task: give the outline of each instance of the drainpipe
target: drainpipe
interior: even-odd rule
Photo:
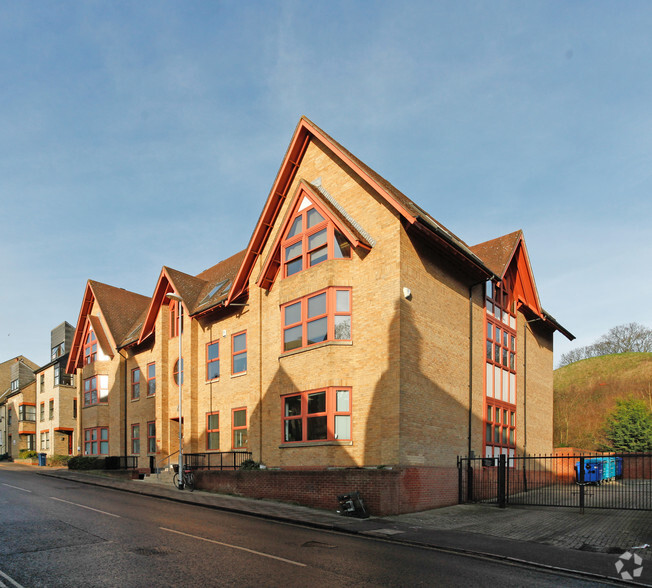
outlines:
[[[121,358],[124,359],[124,431],[123,438],[124,448],[125,466],[127,461],[127,401],[128,392],[127,369],[127,356],[123,356],[120,349],[118,352]]]
[[[262,356],[264,347],[262,343],[262,289],[258,289],[259,302],[258,309],[259,314],[258,318],[259,330],[259,400],[258,404],[259,408],[259,462],[264,463],[262,454],[263,442],[262,438],[263,432],[263,425],[262,421],[263,417],[263,408],[262,404],[263,396],[262,390],[263,384],[263,375],[262,371],[263,363],[263,358]]]
[[[472,297],[474,284],[469,287],[469,371],[468,402],[468,438],[467,457],[471,458],[472,444],[472,411],[473,389],[473,304]]]

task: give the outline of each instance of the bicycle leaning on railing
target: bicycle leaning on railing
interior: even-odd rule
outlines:
[[[193,470],[184,465],[182,473],[181,480],[179,479],[178,464],[175,468],[175,473],[173,477],[173,483],[175,487],[181,490],[186,489],[192,492],[194,490],[195,484],[194,475]]]

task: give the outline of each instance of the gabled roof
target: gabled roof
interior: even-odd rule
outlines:
[[[301,179],[292,200],[270,252],[265,261],[261,272],[256,282],[261,287],[269,289],[275,278],[281,263],[281,241],[287,230],[288,226],[303,198],[307,198],[319,209],[322,214],[330,220],[354,247],[362,247],[370,251],[374,242],[373,238],[339,205],[327,191],[320,186],[309,183]]]
[[[254,266],[268,239],[293,180],[310,141],[315,140],[323,144],[396,211],[410,225],[419,224],[433,238],[454,249],[459,255],[483,274],[487,276],[492,274],[463,241],[447,229],[381,176],[361,161],[306,117],[301,117],[284,158],[264,207],[245,252],[243,263],[237,275],[226,304],[230,303],[245,291]]]
[[[506,276],[510,277],[513,284],[514,297],[528,308],[541,319],[566,336],[570,341],[576,337],[563,327],[549,314],[541,306],[522,230],[511,233],[476,245],[470,248],[495,275],[497,279],[502,281]]]
[[[139,294],[95,281],[89,279],[87,283],[66,369],[67,373],[73,373],[79,363],[83,345],[83,338],[87,325],[87,318],[94,328],[105,325],[97,334],[101,349],[106,353],[105,346],[113,349],[117,349],[125,336],[133,329],[134,322],[147,306],[150,298]],[[99,322],[96,317],[90,318],[91,310],[95,301],[99,307],[103,322]]]
[[[233,280],[242,262],[244,250],[234,255],[195,276],[167,267],[163,267],[153,295],[149,305],[142,318],[142,326],[138,338],[132,337],[129,343],[142,342],[154,332],[156,320],[161,306],[166,302],[165,297],[167,293],[174,292],[182,298],[184,306],[189,316],[198,316],[219,306],[225,301],[232,286]]]

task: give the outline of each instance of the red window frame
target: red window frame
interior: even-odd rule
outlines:
[[[84,455],[108,455],[109,451],[109,427],[94,427],[90,428],[84,429]],[[106,452],[102,452],[102,444],[106,444]],[[102,438],[103,432],[106,432],[106,438]]]
[[[331,341],[352,341],[352,288],[331,286],[322,290],[315,292],[281,305],[282,335],[281,342],[282,352],[291,351],[308,347]],[[326,337],[322,340],[310,342],[308,331],[308,326],[322,320],[326,318]],[[325,311],[310,315],[310,301],[326,294]],[[343,329],[343,334],[348,334],[348,339],[337,335],[337,317],[348,317],[348,329]],[[348,310],[338,310],[338,296],[340,292],[348,292]],[[292,322],[286,322],[292,319],[288,311],[292,308],[296,310],[298,304],[300,319]],[[301,339],[298,343],[296,336],[300,331]]]
[[[135,368],[131,370],[131,400],[138,400],[140,397],[140,382],[141,372],[140,368]]]
[[[156,421],[147,421],[147,454],[156,454]]]
[[[232,359],[231,364],[232,374],[246,373],[247,369],[247,330],[232,334],[231,344],[232,342]],[[236,350],[236,338],[242,337],[244,334],[244,348]],[[236,361],[241,362],[244,357],[244,369],[237,368],[236,372]]]
[[[299,206],[289,221],[287,230],[281,243],[281,256],[282,276],[285,278],[305,270],[329,259],[351,259],[351,246],[334,224],[325,211],[310,201],[306,195],[302,194],[299,199]],[[321,219],[308,228],[309,214],[314,211],[319,214]],[[326,231],[325,242],[320,241],[316,244],[310,242],[322,230]],[[323,250],[325,254],[313,260],[312,255]],[[308,200],[311,204],[302,209],[304,200]],[[299,229],[295,231],[295,225],[298,221],[301,225]],[[336,257],[336,242],[339,253]]]
[[[136,423],[131,425],[131,455],[140,455],[140,423]]]
[[[241,408],[232,409],[232,449],[246,449],[248,446],[248,434],[247,411],[246,407],[239,407]],[[245,425],[236,425],[236,413],[241,413],[244,412],[244,417]],[[240,439],[236,445],[236,438]]]
[[[184,362],[182,356],[181,359],[177,359],[174,364],[173,369],[173,380],[178,387],[179,381],[179,374],[180,372],[181,383],[183,386],[184,376]],[[179,363],[180,365],[180,371],[179,368]]]
[[[183,303],[175,300],[171,300],[169,304],[170,338],[176,338],[179,334],[179,324],[177,312],[178,308],[181,315],[181,331],[183,334],[184,328],[184,310]]]
[[[99,403],[98,396],[97,376],[95,375],[84,380],[84,406],[91,406]]]
[[[219,451],[220,445],[220,436],[219,415],[219,411],[214,411],[206,414],[206,447],[207,451]],[[217,434],[217,447],[211,447],[211,435]],[[217,423],[210,421],[214,420],[210,417],[217,417]]]
[[[155,362],[150,362],[152,363],[147,364],[147,373],[146,377],[147,389],[147,397],[155,395],[156,389],[156,373]]]
[[[209,381],[218,379],[220,375],[220,355],[219,340],[216,340],[206,344],[206,380]]]
[[[97,358],[97,348],[98,344],[96,335],[92,329],[89,329],[84,339],[83,351],[84,361],[84,365],[89,364],[95,362]]]
[[[282,396],[282,443],[290,445],[300,443],[321,443],[331,441],[352,441],[352,388],[345,386],[330,386]],[[313,436],[318,438],[309,438],[311,429],[310,424],[310,419],[318,419],[321,423],[325,422],[325,434],[313,431]],[[344,429],[348,428],[348,434],[342,437],[336,436],[336,417],[344,417],[348,419],[341,422]],[[322,394],[326,395],[323,410],[319,410],[319,404],[311,409],[310,404],[311,398]],[[347,392],[348,406],[345,410],[337,406],[338,392]],[[344,425],[348,421],[348,427]]]

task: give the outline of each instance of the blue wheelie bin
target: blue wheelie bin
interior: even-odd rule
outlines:
[[[580,470],[581,466],[581,462],[577,461],[575,465],[576,469],[577,483],[591,484],[600,485],[603,479],[603,462],[599,459],[586,459],[584,463],[583,481]]]
[[[615,457],[615,476],[617,479],[621,479],[623,474],[622,475],[623,469],[623,458],[621,457]]]
[[[38,456],[38,465],[41,466],[46,466],[47,453],[39,453]]]

